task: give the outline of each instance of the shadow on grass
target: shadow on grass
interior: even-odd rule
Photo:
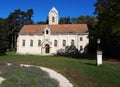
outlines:
[[[77,55],[71,54],[73,55],[53,55],[56,56],[61,56],[70,58],[77,59],[83,59],[92,60],[96,60],[96,55],[92,54],[75,54]]]
[[[90,63],[84,63],[84,64],[92,66],[98,66],[96,64]]]
[[[0,53],[0,57],[1,56],[7,55],[4,53]]]
[[[82,59],[93,60],[97,60],[97,54],[80,54],[76,55],[72,54],[74,55],[53,55],[56,56],[61,56],[69,58],[78,59]],[[113,57],[106,57],[103,55],[102,59],[104,60],[102,61],[107,61],[116,62],[120,62],[120,56],[119,58]]]

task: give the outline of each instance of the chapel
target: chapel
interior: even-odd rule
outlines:
[[[48,16],[49,22],[49,24],[43,25],[39,24],[35,25],[36,24],[28,25],[24,25],[20,31],[17,40],[17,53],[20,54],[26,54],[43,55],[53,55],[58,53],[59,52],[65,52],[66,48],[71,47],[69,46],[73,46],[81,53],[86,53],[87,51],[87,45],[89,44],[89,40],[88,35],[89,35],[88,28],[87,24],[60,24],[58,23],[59,19],[59,15],[57,10],[54,6],[49,12]]]

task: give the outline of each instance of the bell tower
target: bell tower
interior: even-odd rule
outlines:
[[[57,25],[58,23],[58,12],[54,6],[50,11],[49,14],[49,25]]]

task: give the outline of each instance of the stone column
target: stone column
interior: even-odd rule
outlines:
[[[99,51],[98,49],[97,54],[97,59],[96,63],[97,61],[97,66],[103,65],[102,64],[102,51]]]

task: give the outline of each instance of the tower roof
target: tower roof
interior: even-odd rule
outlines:
[[[50,10],[49,14],[54,11],[58,14],[58,12],[56,8],[54,7]]]

